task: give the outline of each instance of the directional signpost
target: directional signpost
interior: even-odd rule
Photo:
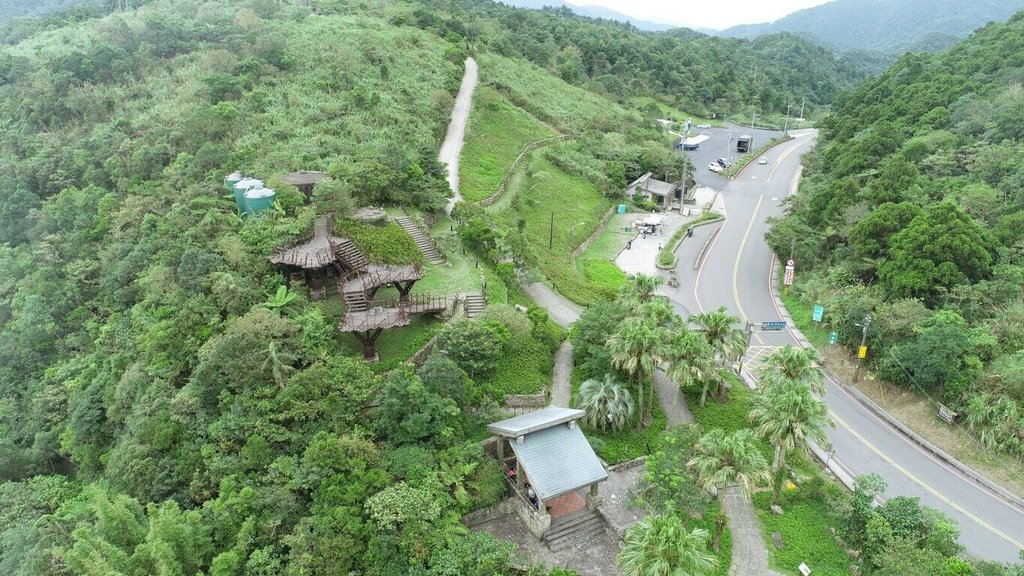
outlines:
[[[829,335],[829,344],[832,345],[836,344],[836,343],[838,339],[838,332],[836,331],[832,331]]]
[[[788,287],[792,285],[794,280],[795,266],[795,262],[793,259],[789,259],[785,267],[784,278],[784,289],[788,294]]]
[[[812,320],[816,322],[821,322],[823,318],[824,308],[822,305],[818,305],[816,304],[813,309],[813,313]]]
[[[764,321],[760,323],[760,331],[781,331],[785,329],[786,325],[786,321]]]

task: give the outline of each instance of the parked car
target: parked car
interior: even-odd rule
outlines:
[[[765,157],[760,157],[759,161],[758,159],[758,164],[761,165],[766,165],[767,163],[767,158]]]
[[[717,174],[717,173],[721,173],[723,169],[723,167],[716,162],[713,162],[709,164],[709,170]]]
[[[701,129],[709,129],[712,127],[708,124],[700,124],[696,126],[696,128]]]
[[[731,166],[730,162],[723,158],[716,159],[716,163],[722,167],[723,169]]]

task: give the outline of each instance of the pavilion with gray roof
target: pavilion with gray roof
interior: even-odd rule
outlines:
[[[550,407],[490,424],[486,429],[497,438],[497,455],[504,469],[509,470],[508,478],[513,479],[520,503],[519,515],[535,535],[541,537],[552,524],[547,504],[571,495],[584,488],[590,489],[585,504],[590,510],[599,505],[597,484],[608,479],[608,474],[581,431],[577,422],[585,413],[581,410],[556,407]],[[525,498],[527,481],[532,486],[538,499],[536,507]],[[506,445],[511,448],[512,454],[507,456]],[[577,501],[582,503],[582,499],[576,495]]]

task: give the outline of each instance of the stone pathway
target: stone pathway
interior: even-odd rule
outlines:
[[[456,202],[462,199],[459,189],[459,160],[472,101],[472,95],[478,81],[478,65],[471,57],[465,61],[465,70],[461,85],[453,108],[451,121],[444,141],[439,152],[438,161],[448,166],[448,181],[454,195],[448,202],[445,209],[449,216]]]
[[[659,402],[666,416],[668,426],[672,427],[686,423],[693,423],[694,419],[686,403],[685,397],[677,385],[663,371],[659,370],[655,372],[654,385],[658,394]]]
[[[571,376],[573,365],[573,347],[567,338],[562,344],[556,353],[553,374],[553,382],[551,400],[551,405],[566,408],[570,407],[571,395]]]
[[[725,512],[728,518],[733,542],[732,559],[729,576],[783,576],[767,568],[768,553],[754,508],[749,500],[743,497],[738,488],[731,487],[726,490],[725,501]]]

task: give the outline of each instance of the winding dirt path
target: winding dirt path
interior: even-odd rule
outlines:
[[[454,194],[446,206],[446,213],[450,214],[456,202],[462,199],[459,189],[459,159],[464,140],[465,132],[471,107],[473,93],[478,81],[478,65],[472,57],[466,59],[464,76],[452,111],[452,115],[445,139],[440,149],[438,159],[442,163],[448,167],[448,182]]]

